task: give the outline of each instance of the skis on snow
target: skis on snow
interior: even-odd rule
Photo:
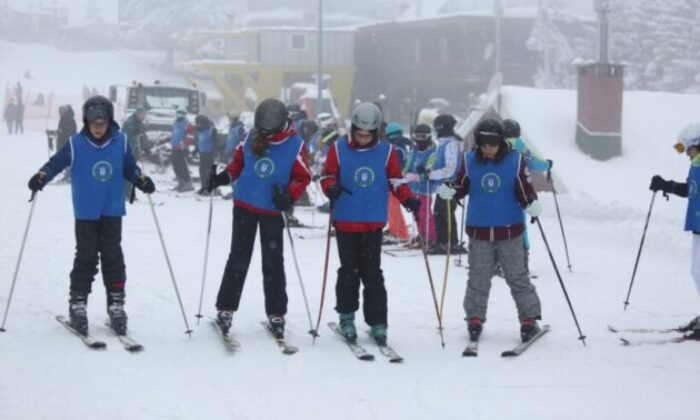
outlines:
[[[347,340],[342,334],[338,328],[338,325],[334,322],[329,322],[328,325],[331,330],[348,346],[351,351],[359,360],[370,361],[374,360],[374,355],[370,353],[364,348],[358,344]]]
[[[479,341],[477,340],[469,340],[468,344],[462,352],[462,356],[465,357],[474,357],[478,356],[478,347]]]
[[[532,344],[538,340],[550,330],[550,325],[543,325],[539,331],[529,340],[526,342],[521,343],[512,349],[504,351],[501,354],[502,357],[516,357],[520,355],[528,349]]]
[[[265,321],[261,321],[261,324],[263,327],[270,335],[275,341],[283,354],[290,355],[297,353],[299,349],[297,347],[290,344],[283,338],[277,337],[270,328],[269,323]]]
[[[76,330],[72,327],[70,323],[66,317],[61,315],[57,315],[56,320],[68,330],[81,339],[82,342],[92,349],[100,350],[102,349],[106,349],[106,343],[102,341],[96,339],[89,334],[85,335],[81,334]]]
[[[232,337],[230,333],[225,333],[220,327],[214,318],[210,318],[211,323],[222,339],[226,348],[229,352],[234,353],[239,349],[240,343]]]
[[[378,347],[382,355],[388,358],[390,363],[402,363],[404,359],[389,345],[385,343],[386,344],[381,344],[376,342],[371,336],[370,330],[366,332],[372,339]]]
[[[680,343],[688,341],[696,341],[692,338],[685,335],[668,338],[647,338],[635,339],[623,337],[619,337],[622,344],[626,346],[655,345],[661,345],[673,343]],[[608,325],[608,330],[613,333],[644,334],[656,334],[679,333],[684,333],[680,328],[618,328]]]
[[[126,350],[130,352],[138,352],[144,350],[144,347],[134,339],[127,335],[121,335],[116,333],[111,327],[108,319],[105,322],[106,327],[116,336]]]

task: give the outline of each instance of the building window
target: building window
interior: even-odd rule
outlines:
[[[306,50],[307,48],[307,38],[305,34],[292,34],[291,37],[291,50],[299,51],[302,50]]]

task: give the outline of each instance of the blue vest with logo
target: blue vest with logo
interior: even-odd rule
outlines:
[[[413,149],[410,154],[406,172],[411,173],[416,173],[419,165],[429,169],[436,151],[436,147],[433,145],[423,150]],[[413,193],[425,195],[436,192],[438,187],[436,182],[428,180],[428,177],[424,174],[420,174],[420,181],[410,183],[409,185]]]
[[[333,212],[333,220],[347,222],[386,223],[389,188],[386,167],[392,147],[385,142],[378,142],[376,146],[371,149],[357,150],[350,148],[346,137],[338,140],[335,144],[339,167],[339,183],[351,193],[344,191],[334,203]]]
[[[516,195],[516,184],[518,176],[520,161],[520,155],[516,152],[510,151],[499,161],[488,160],[483,163],[477,162],[475,150],[465,153],[464,163],[467,169],[470,180],[469,199],[466,214],[465,225],[472,227],[493,227],[511,225],[523,223],[523,212]]]
[[[119,132],[102,146],[98,146],[89,141],[87,137],[80,133],[73,135],[70,140],[73,155],[71,167],[71,173],[72,195],[75,218],[81,220],[96,220],[103,216],[120,217],[125,215],[124,177],[124,161],[127,147],[125,135]]]
[[[213,127],[209,127],[202,130],[197,130],[197,141],[198,149],[200,153],[211,153],[214,148]]]
[[[276,212],[280,211],[274,206],[273,199],[274,187],[278,186],[285,191],[289,183],[294,163],[302,145],[303,141],[299,136],[295,135],[289,137],[284,141],[277,143],[269,143],[265,156],[260,158],[252,154],[252,139],[254,134],[252,129],[245,141],[243,148],[244,154],[244,167],[237,181],[234,193],[234,199],[245,203],[256,208]]]
[[[186,129],[189,123],[186,118],[182,120],[175,120],[172,126],[171,141],[171,146],[176,147],[183,143],[186,137]]]
[[[698,193],[698,186],[700,183],[700,165],[692,164],[689,173],[687,181],[688,203],[685,225],[685,231],[700,232],[700,196]]]

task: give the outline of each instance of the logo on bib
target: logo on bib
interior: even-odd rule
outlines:
[[[112,177],[113,173],[113,169],[111,164],[107,161],[98,161],[93,165],[92,170],[92,174],[95,179],[101,182],[109,181]]]
[[[483,190],[490,193],[494,193],[499,190],[501,185],[501,181],[498,175],[494,173],[486,173],[481,179],[481,186]]]
[[[690,182],[688,184],[688,198],[694,197],[697,194],[698,190],[698,186],[696,181],[694,180],[690,180]]]
[[[375,174],[371,168],[367,167],[360,167],[355,171],[354,178],[354,182],[359,186],[363,188],[367,188],[373,184],[375,179]]]
[[[260,178],[267,178],[271,177],[274,173],[275,169],[275,163],[269,158],[261,158],[255,163],[254,168],[254,173]]]

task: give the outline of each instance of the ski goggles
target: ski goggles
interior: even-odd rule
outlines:
[[[426,133],[418,132],[419,133],[414,133],[413,136],[416,141],[425,141],[429,139],[430,137],[430,133]]]
[[[480,146],[484,145],[488,145],[493,147],[498,146],[501,142],[501,136],[496,133],[484,132],[480,132],[476,134],[478,135],[477,144]]]
[[[87,108],[85,114],[85,118],[90,122],[101,119],[104,120],[109,120],[109,112],[103,107],[105,106],[97,105],[93,106]]]
[[[686,150],[686,148],[684,144],[680,142],[678,142],[673,146],[676,151],[680,154],[684,153]]]

